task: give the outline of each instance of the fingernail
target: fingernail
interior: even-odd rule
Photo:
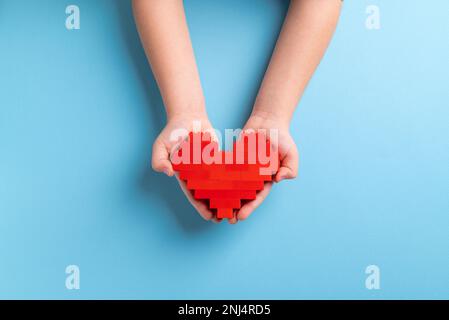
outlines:
[[[169,170],[167,168],[162,171],[165,173],[168,177],[169,175]]]

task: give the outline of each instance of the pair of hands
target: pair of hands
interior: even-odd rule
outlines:
[[[272,114],[261,112],[253,112],[242,130],[251,129],[255,130],[260,129],[277,129],[279,134],[278,147],[280,158],[280,164],[279,169],[275,175],[273,181],[277,183],[285,179],[292,179],[297,176],[299,157],[296,145],[289,132],[289,124],[276,119]],[[155,171],[164,173],[169,176],[175,175],[170,159],[170,153],[176,143],[170,140],[170,135],[172,131],[181,128],[191,132],[194,121],[201,121],[201,128],[204,130],[213,128],[205,112],[196,114],[191,113],[177,114],[170,117],[165,127],[156,139],[153,145],[152,156],[152,167]],[[256,208],[265,200],[271,189],[273,182],[268,182],[264,184],[264,189],[257,193],[256,199],[246,203],[235,213],[234,218],[229,219],[229,223],[234,224],[241,220],[247,219]],[[204,202],[194,199],[191,193],[186,187],[185,182],[177,178],[181,188],[190,202],[201,216],[206,220],[217,222],[221,221],[208,207]]]
[[[297,176],[298,154],[296,146],[289,133],[289,121],[310,79],[318,65],[330,41],[338,21],[341,4],[341,0],[292,0],[254,104],[254,110],[243,129],[278,129],[280,161],[280,167],[273,180],[277,182]],[[168,116],[168,123],[154,143],[152,161],[153,168],[170,176],[174,174],[170,159],[170,152],[174,143],[170,141],[170,134],[174,129],[181,128],[191,131],[194,120],[201,120],[203,129],[212,128],[207,116],[200,79],[190,38],[182,0],[170,1],[157,1],[133,0],[133,8],[140,37],[160,90]],[[239,220],[244,220],[263,202],[270,190],[272,183],[267,183],[256,199],[243,205],[230,222],[235,223]],[[187,197],[204,219],[218,221],[204,203],[194,200],[181,181],[180,183]]]

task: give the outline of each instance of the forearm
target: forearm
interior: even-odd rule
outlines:
[[[179,114],[201,114],[205,112],[205,107],[202,89],[189,34],[182,0],[133,0],[133,9],[137,26],[141,40],[161,93],[167,113],[169,118]]]
[[[280,35],[264,78],[255,103],[253,114],[274,117],[285,123],[289,123],[293,113],[304,91],[307,84],[318,65],[329,43],[337,24],[341,5],[341,0],[292,0]]]

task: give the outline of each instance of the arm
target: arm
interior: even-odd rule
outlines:
[[[204,101],[202,89],[187,25],[182,0],[133,0],[133,10],[140,37],[163,99],[167,113],[168,119],[179,114],[194,113],[203,115],[205,111]]]
[[[170,140],[170,134],[175,130],[181,128],[191,131],[194,121],[200,121],[203,129],[212,129],[207,117],[202,89],[188,30],[182,0],[133,0],[133,11],[141,40],[163,99],[167,115],[167,124],[154,142],[152,152],[152,166],[155,171],[163,172],[169,176],[174,174],[173,168],[170,161],[170,152],[175,142]],[[212,213],[205,204],[194,199],[182,181],[178,180],[186,196],[202,217],[207,220],[215,220]]]
[[[292,0],[285,21],[256,100],[253,113],[269,114],[280,119],[283,123],[288,124],[309,80],[313,74],[326,50],[337,24],[341,5],[341,0]]]
[[[298,170],[299,156],[295,143],[289,133],[289,125],[294,111],[310,79],[318,65],[330,41],[337,24],[341,5],[341,0],[292,0],[274,51],[257,96],[252,113],[244,129],[266,129],[275,128],[279,130],[279,137],[280,167],[274,179],[277,183],[284,179],[295,178]],[[262,202],[269,192],[272,185],[268,183],[263,191],[259,193],[256,199],[242,207],[238,214],[238,220],[246,219],[252,212]]]

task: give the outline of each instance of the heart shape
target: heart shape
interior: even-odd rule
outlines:
[[[195,199],[207,201],[209,209],[216,212],[217,218],[233,218],[235,209],[241,208],[242,204],[256,198],[256,193],[264,188],[264,183],[272,180],[272,176],[277,170],[279,166],[277,151],[264,134],[254,132],[242,134],[238,140],[234,142],[232,151],[221,151],[217,142],[212,139],[208,132],[191,132],[186,140],[182,141],[177,150],[173,153],[172,158],[173,169],[178,172],[179,179],[185,181],[188,189]]]

